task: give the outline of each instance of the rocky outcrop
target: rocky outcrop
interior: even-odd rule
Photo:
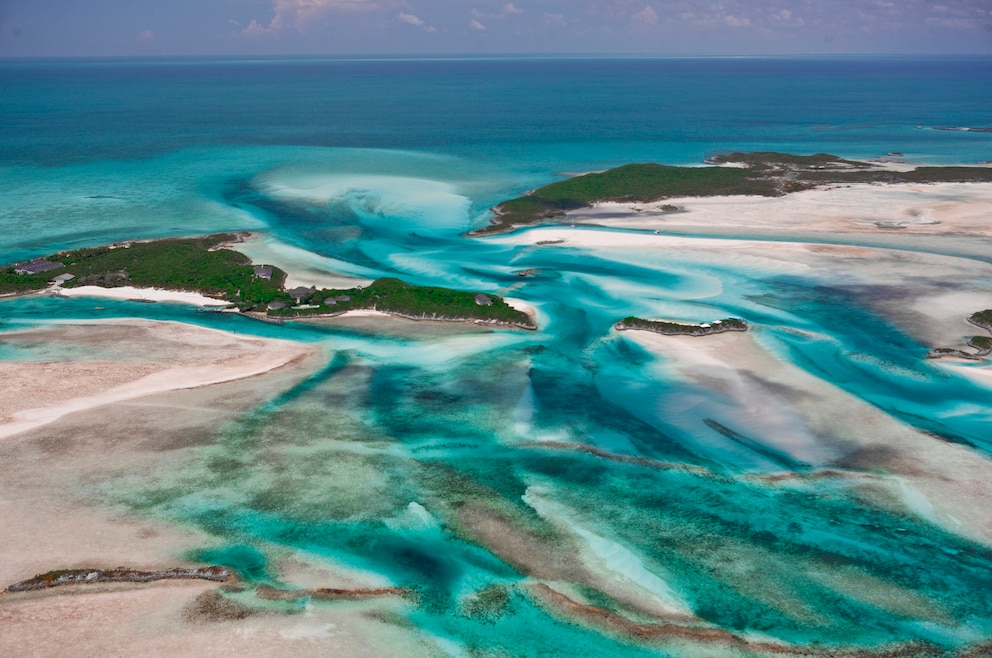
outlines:
[[[109,570],[95,569],[83,569],[57,570],[38,575],[30,579],[14,583],[6,588],[6,592],[19,592],[37,590],[69,585],[124,582],[142,583],[160,580],[191,579],[225,582],[231,577],[231,571],[218,565],[198,568],[182,568],[178,567],[155,571],[143,571],[121,567]]]
[[[292,590],[281,590],[265,585],[260,585],[255,591],[255,597],[266,600],[291,601],[306,597],[315,600],[361,600],[374,598],[393,597],[409,598],[414,594],[411,590],[400,587],[347,589],[323,588]]]

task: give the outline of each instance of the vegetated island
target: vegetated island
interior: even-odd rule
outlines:
[[[958,358],[970,360],[981,360],[992,355],[992,336],[972,336],[967,341],[968,346],[976,351],[969,352],[956,348],[935,348],[926,355],[927,359],[952,358]],[[992,309],[974,313],[967,319],[970,323],[983,329],[992,334]]]
[[[530,316],[512,307],[497,295],[454,290],[440,287],[411,285],[394,278],[381,278],[366,286],[347,289],[285,288],[286,272],[271,265],[253,265],[250,258],[228,247],[244,238],[243,234],[215,234],[210,236],[116,243],[112,245],[60,252],[50,256],[0,268],[0,296],[20,294],[52,288],[92,285],[107,288],[130,286],[196,292],[227,303],[233,309],[259,318],[333,317],[352,310],[374,310],[410,319],[471,322],[528,329],[538,328]]]
[[[587,207],[599,202],[648,203],[676,197],[704,197],[738,195],[778,196],[831,184],[881,183],[992,182],[992,168],[976,166],[922,166],[909,171],[891,171],[873,163],[844,159],[831,154],[795,155],[774,152],[734,153],[709,158],[703,167],[672,166],[652,163],[628,164],[602,172],[586,174],[546,185],[520,197],[502,202],[492,208],[494,216],[490,225],[471,231],[468,235],[481,236],[506,232],[520,226],[536,224],[565,216],[567,212]],[[661,210],[676,211],[677,207],[671,206]]]
[[[748,330],[748,324],[744,320],[737,318],[728,318],[707,323],[692,325],[659,320],[648,320],[630,316],[618,322],[613,326],[617,331],[632,330],[642,330],[672,336],[682,335],[693,336],[704,336],[734,331],[743,332]]]
[[[225,582],[231,577],[231,571],[218,565],[198,568],[172,568],[155,571],[142,571],[120,567],[108,570],[96,569],[75,569],[51,571],[10,585],[6,588],[6,592],[22,592],[68,585],[120,582],[142,583],[160,580],[191,579]]]

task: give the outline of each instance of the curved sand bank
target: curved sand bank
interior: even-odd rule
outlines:
[[[979,453],[916,430],[854,396],[767,352],[750,333],[727,333],[699,339],[629,330],[622,335],[661,357],[683,378],[732,401],[737,406],[738,432],[766,438],[768,448],[816,468],[835,468],[885,474],[877,485],[852,476],[850,483],[883,508],[900,501],[901,512],[910,512],[943,526],[947,530],[988,544],[992,543],[992,462]],[[720,438],[705,428],[695,413],[686,428],[710,439],[712,449],[733,451],[733,445],[719,446]],[[678,402],[659,400],[659,413],[675,416],[678,412],[664,407]]]
[[[530,245],[537,249],[579,248],[591,251],[601,259],[678,272],[698,268],[733,268],[762,276],[784,275],[801,277],[814,285],[841,287],[860,303],[876,312],[928,347],[953,346],[976,334],[976,327],[966,320],[971,313],[992,306],[992,264],[965,257],[920,251],[920,244],[908,244],[906,249],[862,245],[820,244],[796,241],[683,236],[614,230],[610,228],[546,226],[519,230],[513,233],[491,237],[488,241],[512,245]]]
[[[797,192],[780,197],[738,196],[673,198],[654,203],[600,203],[592,207],[569,212],[563,222],[596,224],[613,227],[702,232],[821,232],[890,233],[992,237],[992,183],[887,184],[883,185],[859,183]],[[679,212],[663,212],[663,205],[678,206]]]
[[[314,348],[294,342],[245,336],[190,325],[142,320],[116,320],[55,325],[51,328],[3,334],[6,342],[82,339],[100,347],[101,358],[63,361],[0,361],[0,376],[5,380],[7,392],[0,401],[0,439],[48,424],[68,414],[167,391],[195,388],[257,376],[305,358],[314,352]],[[108,335],[127,339],[118,347],[101,337]]]

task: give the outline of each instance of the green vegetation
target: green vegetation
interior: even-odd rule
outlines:
[[[992,310],[984,310],[973,314],[969,319],[972,323],[988,329],[992,332]]]
[[[954,348],[934,348],[927,354],[927,358],[938,358],[947,356],[975,360],[988,356],[992,353],[992,336],[971,336],[967,341],[967,345],[975,350],[975,354]],[[992,309],[974,313],[967,319],[973,324],[992,332]]]
[[[974,336],[969,339],[968,344],[977,350],[983,352],[992,350],[992,337],[986,336]]]
[[[744,320],[736,318],[727,318],[708,325],[694,325],[654,320],[647,320],[630,316],[615,324],[617,330],[643,330],[668,335],[679,335],[702,336],[733,331],[747,331],[748,325]]]
[[[415,286],[393,278],[380,278],[368,286],[342,290],[333,289],[313,290],[299,299],[297,306],[268,311],[270,315],[292,317],[335,314],[358,309],[371,309],[416,319],[473,320],[513,325],[533,329],[537,328],[528,315],[511,307],[499,297],[430,286]]]
[[[743,153],[735,152],[707,159],[707,164],[736,166],[684,167],[655,164],[630,164],[598,173],[587,174],[547,185],[518,198],[502,202],[493,208],[495,216],[489,226],[472,231],[471,235],[483,235],[508,231],[517,226],[533,224],[563,216],[568,212],[602,201],[642,203],[659,201],[667,198],[742,195],[776,196],[829,184],[857,183],[944,182],[992,182],[992,167],[921,167],[905,172],[881,170],[871,163],[843,159],[832,154],[796,155],[772,152]]]
[[[62,284],[66,288],[82,285],[108,287],[131,286],[194,291],[229,302],[243,311],[263,311],[281,317],[337,314],[354,309],[372,309],[418,319],[473,320],[536,329],[534,323],[526,314],[511,307],[499,297],[437,287],[414,286],[393,278],[381,278],[369,286],[342,290],[284,290],[286,273],[273,266],[271,279],[257,277],[250,260],[244,254],[219,246],[238,239],[237,235],[219,234],[204,237],[137,242],[62,252],[48,257],[63,266],[38,274],[16,274],[14,265],[0,269],[0,295],[44,289],[53,278],[62,274],[72,274],[75,278]]]
[[[473,234],[485,234],[503,231],[515,225],[529,224],[564,215],[567,211],[585,207],[597,201],[650,202],[676,196],[764,195],[771,196],[778,194],[775,184],[760,174],[743,168],[718,167],[679,167],[648,163],[626,165],[600,173],[592,173],[550,184],[522,197],[501,203],[495,209],[497,216],[491,226],[473,232]]]
[[[802,168],[830,168],[865,167],[867,163],[843,159],[831,154],[821,153],[806,156],[775,152],[734,152],[729,154],[718,155],[707,160],[707,164],[743,164],[755,169],[770,169],[782,166]]]
[[[13,265],[0,270],[0,294],[43,289],[52,278],[61,274],[71,274],[76,277],[62,285],[67,288],[81,285],[154,287],[173,290],[192,290],[245,307],[270,302],[280,297],[286,274],[274,267],[271,280],[255,277],[250,260],[241,253],[217,246],[238,239],[234,234],[219,234],[204,237],[136,242],[62,252],[50,256],[49,260],[63,263],[63,267],[34,275],[16,275]]]
[[[15,274],[13,266],[0,269],[0,295],[6,295],[29,292],[42,289],[47,285],[51,278],[64,270],[59,270],[37,274]]]

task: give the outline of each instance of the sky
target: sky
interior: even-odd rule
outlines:
[[[992,0],[513,0],[191,0],[0,0],[0,57],[127,56],[406,55],[609,54],[707,56],[817,54],[992,54]]]

